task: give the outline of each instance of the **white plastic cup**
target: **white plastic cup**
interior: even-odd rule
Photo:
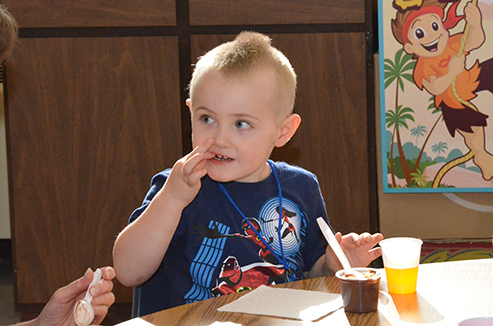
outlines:
[[[389,293],[396,294],[407,294],[416,292],[418,271],[420,259],[422,240],[416,238],[404,237],[398,237],[381,240],[379,243],[382,249],[382,256],[386,274]]]

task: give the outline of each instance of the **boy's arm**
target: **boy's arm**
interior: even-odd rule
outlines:
[[[342,269],[342,265],[339,262],[337,258],[330,248],[330,246],[327,246],[326,253],[319,258],[313,266],[309,272],[305,272],[304,277],[307,278],[312,278],[330,275],[334,275],[336,271]],[[331,253],[327,253],[330,249]],[[327,257],[333,257],[328,259]]]
[[[423,79],[422,83],[424,88],[431,94],[436,96],[441,94],[447,90],[451,85],[455,77],[461,73],[465,68],[465,55],[459,56],[451,56],[448,66],[448,72],[440,77],[437,78],[434,74],[430,76],[430,81]]]
[[[213,144],[213,140],[207,140],[202,144],[196,147],[192,152],[175,163],[172,170],[163,187],[152,200],[141,216],[123,230],[116,239],[113,251],[114,266],[118,280],[124,285],[129,287],[138,286],[150,278],[158,268],[167,250],[180,220],[183,209],[194,199],[201,187],[200,179],[206,174],[205,166],[206,162],[212,155],[208,150]]]
[[[464,53],[457,56],[452,57],[448,65],[448,73],[438,78],[435,76],[430,76],[430,82],[423,78],[423,86],[429,93],[436,96],[441,94],[447,90],[451,85],[455,77],[461,73],[465,68],[465,54],[470,53],[471,51],[481,47],[485,40],[485,35],[482,23],[482,18],[480,9],[475,5],[469,2],[464,9],[465,20],[470,27],[466,42],[463,49]],[[465,33],[464,35],[461,37],[465,37]]]
[[[364,233],[360,235],[352,233],[342,236],[343,235],[339,232],[335,235],[347,257],[351,266],[354,267],[367,267],[372,261],[381,256],[381,248],[374,248],[383,238],[382,234],[378,233],[371,235],[368,233]],[[310,278],[331,275],[343,268],[330,246],[327,246],[325,254],[319,258],[310,271],[304,277]]]
[[[482,21],[481,12],[477,5],[472,4],[472,2],[469,2],[464,9],[465,20],[470,27],[469,33],[464,47],[464,51],[469,52],[480,47],[484,43],[485,39],[485,35],[484,30],[482,26]]]

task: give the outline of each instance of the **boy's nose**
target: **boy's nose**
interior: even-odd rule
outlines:
[[[231,136],[228,129],[226,128],[218,128],[214,137],[214,144],[221,147],[229,147],[231,144]]]

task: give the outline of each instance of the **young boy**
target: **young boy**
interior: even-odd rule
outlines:
[[[131,215],[129,224],[117,238],[114,248],[114,264],[119,281],[126,286],[138,286],[150,278],[161,266],[164,270],[167,308],[223,294],[255,288],[259,286],[325,275],[339,270],[341,266],[320,233],[315,219],[320,216],[327,220],[326,210],[316,176],[307,171],[281,162],[273,162],[268,159],[274,147],[282,147],[295,133],[301,121],[300,115],[293,114],[296,85],[296,76],[287,58],[271,45],[268,37],[257,33],[243,32],[233,41],[218,46],[201,58],[196,65],[190,85],[190,99],[186,101],[191,111],[193,151],[176,162],[174,166],[156,175],[142,206]],[[379,248],[371,249],[384,237],[380,234],[347,235],[343,237],[337,234],[353,266],[366,266],[381,254]]]

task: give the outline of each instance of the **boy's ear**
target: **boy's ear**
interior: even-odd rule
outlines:
[[[404,44],[403,48],[406,53],[410,55],[413,55],[414,54],[414,50],[411,43],[407,42],[409,43]]]
[[[187,105],[190,111],[192,111],[191,103],[191,99],[189,97],[186,101],[186,105]]]
[[[277,140],[275,141],[274,145],[277,147],[281,147],[283,146],[290,140],[297,130],[301,122],[301,117],[297,114],[291,114],[291,115],[287,117],[284,121],[281,126],[281,133]]]

